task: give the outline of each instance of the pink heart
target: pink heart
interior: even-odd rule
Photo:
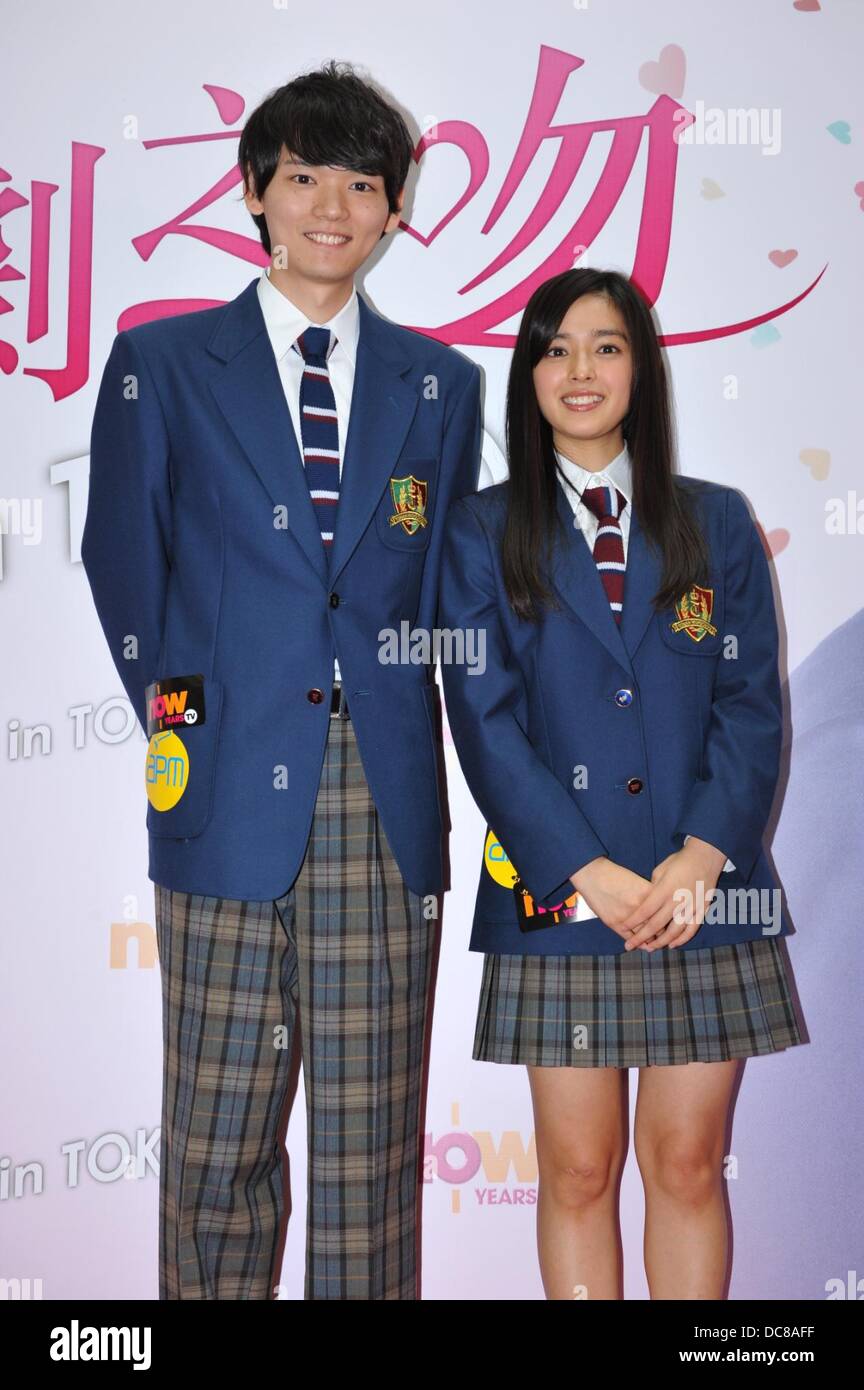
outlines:
[[[659,95],[667,94],[677,98],[681,97],[684,89],[686,69],[686,57],[683,51],[678,45],[670,44],[663,48],[657,61],[649,61],[642,64],[639,70],[639,80],[641,85],[649,91]]]
[[[793,0],[794,6],[798,11],[807,12],[813,12],[821,10],[821,5],[818,0]]]
[[[798,254],[797,250],[793,249],[789,249],[784,251],[778,250],[772,250],[769,254],[768,258],[773,264],[779,268],[783,268],[796,259]]]
[[[790,539],[790,533],[783,528],[776,528],[767,533],[763,533],[771,558],[775,557],[787,547]]]
[[[458,121],[447,121],[438,124],[420,138],[413,156],[417,165],[427,149],[438,144],[451,144],[462,150],[468,160],[469,176],[465,190],[427,236],[423,234],[406,222],[400,221],[399,226],[428,247],[448,224],[474,196],[486,177],[489,166],[488,146],[481,132],[470,123]]]
[[[864,210],[864,181],[861,181],[854,186],[854,191],[860,200],[859,206]]]

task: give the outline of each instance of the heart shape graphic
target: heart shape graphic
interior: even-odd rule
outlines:
[[[827,129],[839,142],[846,144],[851,143],[851,131],[850,122],[843,120],[839,120],[828,124]]]
[[[801,463],[808,467],[813,478],[818,481],[824,480],[828,475],[830,470],[831,456],[828,450],[807,448],[800,451],[799,456]]]
[[[767,533],[763,532],[771,557],[774,558],[784,550],[789,543],[790,538],[790,534],[785,528],[775,528]]]
[[[702,178],[701,195],[705,198],[711,200],[725,196],[725,193],[715,181],[709,178]]]
[[[797,250],[792,249],[786,250],[772,250],[769,254],[768,258],[773,264],[779,268],[783,268],[796,259],[798,254]]]
[[[815,12],[821,10],[820,0],[793,0],[795,10],[803,12]]]
[[[460,121],[440,122],[429,132],[422,136],[413,154],[414,161],[418,164],[428,148],[441,144],[451,144],[462,150],[468,160],[469,170],[468,182],[464,191],[427,236],[406,222],[400,220],[399,226],[428,248],[448,224],[473,198],[485,179],[489,168],[489,155],[487,143],[479,130],[469,123]]]
[[[686,70],[686,57],[683,50],[677,45],[669,44],[662,49],[658,60],[644,62],[639,69],[639,82],[645,89],[658,95],[666,94],[680,99],[684,90]]]
[[[750,336],[749,340],[752,346],[760,349],[771,345],[780,340],[781,335],[775,325],[769,321],[756,327]]]
[[[864,210],[864,181],[859,181],[854,187],[854,191],[860,200],[859,204],[862,210]]]

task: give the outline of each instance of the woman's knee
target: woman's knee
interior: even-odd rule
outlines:
[[[539,1161],[540,1180],[546,1193],[552,1197],[556,1204],[571,1209],[578,1210],[609,1197],[617,1182],[620,1169],[620,1155],[612,1149],[557,1148]]]
[[[635,1145],[638,1164],[646,1192],[652,1189],[678,1201],[691,1205],[698,1205],[713,1197],[722,1178],[722,1156],[718,1151],[716,1141],[705,1137],[682,1134],[668,1134],[648,1143],[642,1142]]]

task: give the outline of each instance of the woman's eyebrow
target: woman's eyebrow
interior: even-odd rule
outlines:
[[[600,328],[591,330],[591,337],[612,336],[621,338],[625,341],[629,341],[626,333],[610,328]],[[551,342],[558,338],[570,339],[573,335],[565,332],[560,332],[552,336]]]

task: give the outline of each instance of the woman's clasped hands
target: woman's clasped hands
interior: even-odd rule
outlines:
[[[665,945],[672,948],[686,944],[699,929],[726,859],[725,854],[705,841],[691,837],[680,850],[668,856],[655,867],[650,880],[605,857],[596,858],[570,877],[571,881],[600,920],[625,939],[625,950],[642,949],[650,952]]]

